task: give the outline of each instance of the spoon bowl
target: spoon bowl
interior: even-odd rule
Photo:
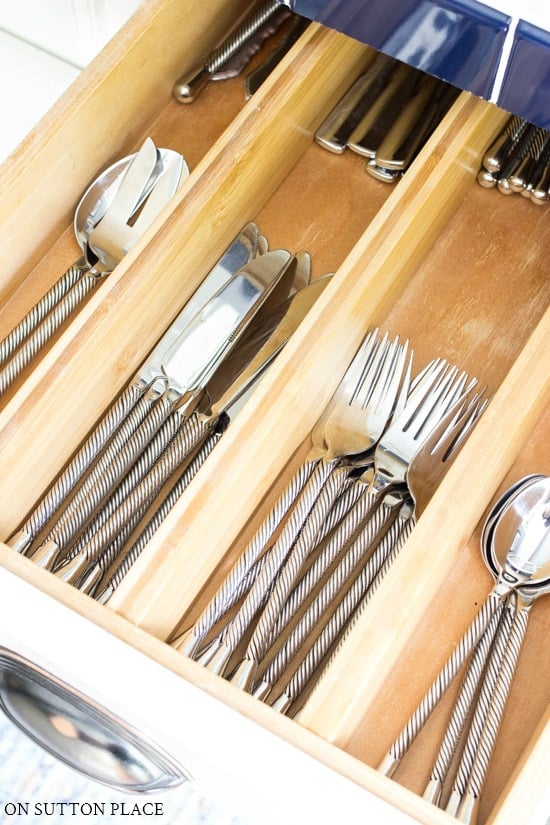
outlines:
[[[527,594],[538,593],[550,586],[550,533],[548,529],[550,510],[550,477],[535,475],[524,479],[508,491],[496,504],[482,536],[482,552],[484,560],[496,579],[520,588]]]
[[[133,154],[118,160],[102,172],[88,187],[82,196],[76,208],[73,223],[75,236],[80,247],[87,258],[88,252],[88,240],[94,228],[105,215],[107,210],[112,203],[130,164],[137,154]],[[181,157],[175,150],[160,148],[157,151],[157,160],[154,170],[135,207],[132,214],[136,214],[159,178],[165,171],[170,163]],[[182,173],[182,180],[189,175],[189,168],[184,161]]]

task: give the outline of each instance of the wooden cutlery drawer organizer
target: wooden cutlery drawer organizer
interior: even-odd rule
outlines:
[[[314,143],[313,132],[374,54],[359,43],[313,23],[257,93],[245,104],[239,80],[210,84],[195,103],[183,106],[170,97],[175,78],[197,65],[248,5],[240,0],[148,0],[3,167],[0,206],[2,336],[79,254],[70,223],[79,195],[100,169],[135,150],[146,135],[183,154],[192,172],[152,226],[9,394],[0,413],[0,538],[6,542],[242,226],[253,219],[272,247],[310,251],[315,275],[336,274],[107,605],[102,606],[3,545],[0,549],[2,601],[9,604],[11,580],[30,584],[35,624],[60,605],[98,631],[100,639],[114,636],[139,655],[144,685],[161,669],[177,676],[182,705],[173,707],[173,737],[188,740],[187,769],[199,779],[206,770],[193,763],[193,743],[202,739],[211,776],[221,767],[260,797],[255,822],[272,821],[270,790],[288,821],[330,821],[338,810],[342,821],[369,821],[369,814],[434,824],[457,820],[420,798],[446,717],[444,707],[433,717],[393,780],[375,769],[493,584],[479,553],[480,530],[489,507],[501,492],[527,473],[550,473],[548,444],[550,301],[548,214],[525,199],[501,197],[476,185],[483,150],[507,120],[504,112],[464,92],[395,187],[369,179],[358,155],[332,156]],[[196,617],[308,451],[311,432],[368,330],[377,327],[411,340],[417,369],[436,356],[447,358],[488,387],[491,402],[437,489],[397,559],[294,722],[174,650],[168,643]],[[479,813],[479,823],[543,823],[548,764],[550,667],[544,644],[550,620],[549,606],[542,598],[535,607]],[[60,677],[67,680],[75,641],[70,632],[59,641]],[[41,644],[29,624],[26,651]],[[305,759],[300,777],[293,772],[296,754]],[[227,718],[232,734],[210,728]],[[96,664],[102,651],[89,649],[88,661]],[[264,750],[253,754],[247,736]]]

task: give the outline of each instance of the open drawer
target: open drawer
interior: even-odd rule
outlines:
[[[245,106],[239,85],[211,85],[193,105],[182,107],[170,98],[173,80],[199,60],[245,3],[213,2],[190,15],[190,1],[146,3],[4,168],[1,243],[6,261],[7,328],[79,252],[68,226],[76,199],[98,168],[133,149],[147,133],[160,145],[181,150],[192,173],[147,233],[61,333],[30,374],[15,387],[0,414],[1,500],[11,502],[0,514],[0,539],[6,542],[241,226],[254,219],[272,245],[310,251],[316,276],[334,270],[334,278],[105,608],[4,546],[0,548],[2,601],[12,617],[0,641],[142,729],[181,761],[200,784],[229,793],[236,780],[240,804],[251,785],[255,822],[354,820],[370,813],[431,823],[454,820],[419,797],[438,721],[419,744],[429,756],[409,760],[395,782],[379,775],[374,768],[473,614],[492,584],[476,550],[483,515],[500,490],[526,472],[550,472],[546,438],[550,384],[547,365],[550,286],[545,269],[550,245],[544,209],[479,188],[475,180],[484,148],[507,118],[505,112],[465,94],[460,97],[402,180],[393,188],[369,179],[358,156],[332,157],[313,143],[313,133],[339,96],[373,57],[370,49],[313,23],[261,89]],[[377,324],[410,339],[419,365],[442,355],[478,377],[494,397],[434,496],[395,563],[295,722],[286,718],[173,650],[168,642],[193,620],[309,448],[310,435],[368,329]],[[480,822],[545,822],[543,766],[547,763],[549,670],[542,650],[550,613],[543,599],[533,610],[525,656],[480,813]],[[270,812],[274,782],[289,793]],[[146,695],[162,690],[161,706],[151,711]],[[30,222],[40,227],[30,240],[25,236]],[[536,661],[536,685],[529,676]]]

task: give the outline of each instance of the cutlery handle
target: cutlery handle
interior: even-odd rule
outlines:
[[[345,546],[355,531],[364,520],[370,507],[364,484],[351,480],[348,475],[347,487],[334,505],[327,517],[316,540],[316,548],[331,532],[335,530],[312,565],[300,580],[285,603],[271,634],[270,645],[278,638],[292,618]],[[347,530],[343,531],[342,524],[348,526]]]
[[[97,283],[98,279],[95,275],[87,272],[80,276],[72,287],[52,309],[21,346],[7,362],[0,371],[0,395],[7,391],[19,375],[51,338]]]
[[[381,52],[363,74],[359,76],[316,131],[315,138],[318,144],[331,151],[337,153],[342,153],[346,147],[348,140],[384,88],[397,65],[397,61]]]
[[[207,666],[216,673],[221,665],[225,666],[227,656],[235,651],[246,630],[263,604],[287,556],[309,516],[316,499],[332,471],[333,465],[320,460],[300,493],[280,534],[272,548],[268,559],[259,576],[255,581],[239,609],[224,631],[223,646]]]
[[[142,420],[149,408],[150,402],[145,393],[148,388],[145,383],[135,382],[128,386],[106,412],[69,464],[35,508],[22,527],[8,542],[9,546],[19,552],[26,552],[43,529],[52,518],[79,482],[92,463],[122,423],[132,414],[132,420]]]
[[[196,99],[213,74],[220,69],[227,60],[234,55],[255,32],[263,26],[276,11],[280,11],[281,5],[279,0],[266,0],[256,11],[251,13],[221,44],[209,54],[201,68],[179,78],[174,85],[173,93],[178,102],[189,103]]]
[[[451,807],[457,790],[460,794],[460,802],[455,814],[459,821],[470,824],[475,822],[479,802],[500,727],[509,693],[527,628],[530,604],[518,610],[509,607],[503,611],[501,626],[498,630],[487,666],[487,672],[481,688],[469,734],[464,750],[463,757],[465,764],[460,764],[456,783],[450,802]]]
[[[142,400],[147,413],[137,428],[132,415],[125,420],[106,447],[98,457],[65,509],[52,527],[38,552],[39,558],[54,559],[47,565],[51,568],[62,558],[63,554],[94,512],[100,507],[117,484],[129,470],[155,434],[160,428],[172,410],[174,401],[168,393],[159,396],[154,390],[149,390]]]
[[[102,591],[96,598],[104,604],[116,589],[150,540],[182,495],[191,481],[200,469],[220,439],[228,422],[225,417],[220,420],[215,428],[209,428],[199,449],[185,468],[183,472],[143,528],[134,542],[129,549],[123,552]],[[104,570],[115,560],[117,553],[111,554],[109,547],[106,554],[99,561]],[[192,426],[191,419],[188,424]]]
[[[331,464],[321,489],[309,511],[308,515],[282,568],[267,602],[257,622],[246,652],[245,657],[259,662],[266,652],[266,645],[271,631],[303,567],[305,561],[315,545],[316,539],[331,509],[346,485],[348,477],[347,470]]]
[[[291,508],[297,497],[313,473],[319,462],[319,460],[304,462],[297,471],[228,574],[209,603],[195,622],[189,647],[182,651],[189,656],[193,655],[209,631],[223,615],[234,591],[239,588],[240,584],[265,549],[273,535]]]
[[[374,518],[367,526],[358,536],[346,555],[350,557],[351,570],[355,569],[360,559],[367,556],[366,563],[339,600],[324,627],[288,682],[282,694],[282,704],[280,699],[273,706],[280,711],[284,711],[303,694],[313,675],[336,642],[337,644],[323,671],[328,667],[358,617],[383,578],[403,543],[403,539],[407,533],[407,521],[399,518],[400,507],[390,507],[383,505]],[[336,587],[332,588],[329,580],[327,586],[336,593],[340,591],[347,575],[348,561],[345,556],[333,575]]]
[[[470,711],[477,691],[482,679],[483,673],[500,620],[500,612],[496,612],[492,618],[487,629],[477,644],[467,669],[446,728],[444,736],[430,775],[430,779],[425,791],[423,797],[434,804],[438,804],[453,758],[457,750]]]
[[[494,614],[503,608],[500,597],[492,591],[468,628],[453,650],[447,661],[400,733],[377,769],[388,777],[393,774],[405,754],[455,677],[458,671],[472,651],[487,628]]]
[[[508,121],[503,129],[488,148],[483,158],[483,167],[488,171],[492,173],[497,173],[500,171],[511,151],[527,127],[527,121],[520,117],[513,115]]]
[[[259,66],[248,74],[245,79],[245,97],[248,101],[260,87],[265,80],[282,60],[298,40],[309,24],[309,21],[302,17],[296,16],[281,42],[278,45]]]
[[[57,571],[57,576],[74,585],[80,580],[86,568],[97,560],[115,541],[117,545],[125,542],[129,537],[170,472],[169,467],[174,465],[174,458],[178,458],[178,449],[181,445],[182,416],[178,410],[169,416],[130,470],[110,496],[68,553],[63,564]],[[114,554],[109,562],[114,559]]]
[[[4,364],[21,344],[34,332],[37,327],[59,302],[74,286],[83,273],[90,268],[82,257],[66,271],[10,332],[0,343],[0,364]]]
[[[361,530],[360,534],[343,555],[338,564],[296,625],[283,645],[272,660],[263,679],[273,686],[282,675],[287,666],[307,638],[313,634],[330,606],[355,572],[360,561],[373,547],[374,543],[386,521],[386,514],[381,507],[372,516]],[[304,587],[303,600],[311,593],[313,588],[338,554],[344,550],[346,544],[337,530],[335,535],[321,556],[304,577],[303,582],[312,587]],[[368,513],[368,495],[363,495],[359,501],[367,504],[366,511]],[[355,507],[355,513],[361,512],[361,508]],[[357,528],[363,518],[357,518]]]

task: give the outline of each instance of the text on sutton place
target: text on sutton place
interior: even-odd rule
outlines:
[[[130,816],[134,815],[147,816],[160,816],[164,814],[162,802],[110,802],[106,803],[96,802],[64,802],[4,802],[2,809],[5,815],[12,816],[32,815],[37,816],[94,816],[108,814],[115,816]]]

